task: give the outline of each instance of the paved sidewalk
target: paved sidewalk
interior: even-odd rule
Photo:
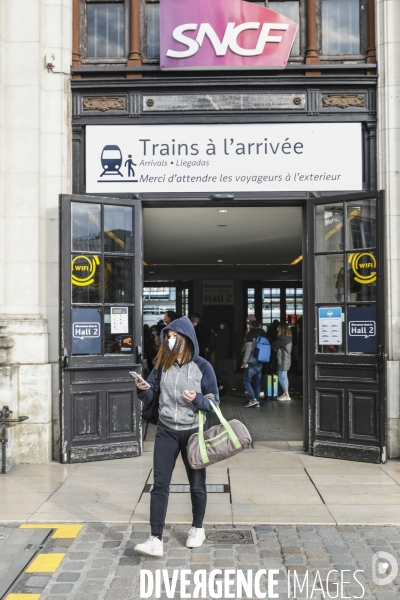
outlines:
[[[42,551],[48,553],[66,553],[60,565],[53,573],[24,573],[12,590],[12,594],[39,594],[41,600],[127,600],[140,598],[139,580],[141,568],[154,572],[159,569],[166,569],[171,580],[174,570],[190,569],[192,573],[199,569],[209,572],[214,569],[221,569],[220,580],[226,569],[242,570],[246,575],[249,569],[253,575],[260,569],[277,569],[275,590],[281,599],[288,597],[288,573],[291,573],[291,593],[293,594],[293,572],[302,586],[307,578],[303,593],[297,588],[296,599],[310,598],[319,599],[324,597],[320,585],[334,597],[340,576],[333,572],[327,581],[328,571],[346,571],[342,578],[348,582],[339,593],[339,598],[356,597],[379,600],[397,600],[400,596],[400,576],[386,586],[379,585],[372,580],[372,564],[374,552],[387,551],[400,561],[400,527],[342,526],[263,526],[236,528],[232,543],[221,543],[229,533],[220,526],[206,529],[210,538],[202,548],[190,550],[185,547],[188,526],[178,525],[167,527],[164,533],[164,555],[162,559],[135,555],[134,545],[148,536],[149,525],[87,523],[69,546],[64,540],[50,539]],[[7,545],[13,546],[12,537],[1,546],[1,555],[7,555]],[[15,526],[8,529],[18,538],[20,531]],[[266,591],[266,578],[262,577],[261,591]],[[248,543],[240,545],[241,532]],[[353,573],[358,570],[356,574],[358,582],[354,579]],[[179,590],[174,597],[180,598]],[[191,585],[188,592],[194,591]]]
[[[207,469],[207,483],[225,485],[224,493],[209,493],[206,520],[208,525],[223,524],[232,526],[262,524],[309,524],[330,525],[379,524],[400,525],[400,460],[393,460],[383,465],[377,465],[312,457],[297,450],[288,451],[284,442],[266,443],[255,443],[255,449],[246,451],[229,460]],[[152,483],[152,451],[147,451],[137,458],[72,465],[19,465],[0,478],[0,494],[1,500],[0,521],[5,523],[16,522],[89,522],[148,523],[150,494],[145,486]],[[167,518],[168,523],[192,523],[189,493],[171,494]],[[187,480],[182,461],[179,457],[172,481],[173,484],[186,484]]]

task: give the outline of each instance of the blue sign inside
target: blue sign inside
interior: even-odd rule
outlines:
[[[319,311],[319,318],[329,319],[333,319],[337,318],[342,319],[342,308],[340,307],[331,307],[327,308],[320,308]]]
[[[71,310],[71,353],[75,355],[92,354],[101,354],[102,349],[101,326],[101,317],[100,310],[96,308],[76,308]]]
[[[377,331],[376,306],[357,306],[355,307],[348,307],[347,315],[348,319],[348,352],[357,352],[367,354],[377,354]]]

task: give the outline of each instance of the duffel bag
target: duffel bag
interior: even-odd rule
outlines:
[[[188,461],[192,469],[201,469],[226,459],[237,454],[251,446],[252,440],[249,432],[243,423],[235,419],[228,421],[224,418],[219,407],[211,402],[211,405],[221,424],[212,427],[204,432],[204,414],[199,410],[199,431],[190,437],[187,446],[187,455]]]

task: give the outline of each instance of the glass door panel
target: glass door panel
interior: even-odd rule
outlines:
[[[310,448],[315,455],[379,463],[384,452],[385,436],[384,418],[385,374],[383,367],[384,346],[383,257],[383,218],[382,200],[377,196],[368,197],[364,194],[355,194],[328,201],[320,199],[308,200],[307,230],[316,232],[311,238],[310,248],[312,257],[308,261],[308,322],[314,325],[308,329],[308,373],[310,389]]]
[[[141,203],[136,200],[118,200],[65,195],[61,197],[61,343],[61,445],[63,462],[78,462],[135,456],[141,453],[140,405],[129,370],[141,371],[141,359],[142,331],[140,310],[142,282],[142,258]]]

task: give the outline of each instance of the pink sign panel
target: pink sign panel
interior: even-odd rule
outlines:
[[[276,12],[253,3],[240,0],[161,0],[160,45],[160,64],[162,69],[180,70],[185,69],[282,69],[286,66],[297,31],[298,25],[286,17]]]

